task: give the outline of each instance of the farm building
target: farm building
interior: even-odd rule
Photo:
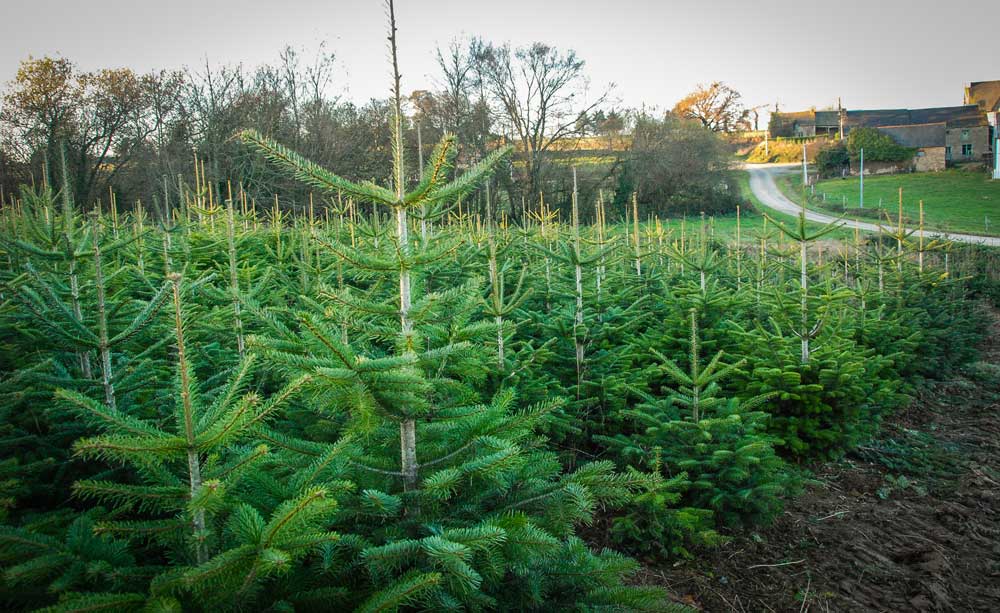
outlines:
[[[965,88],[964,104],[968,105],[977,105],[981,111],[986,113],[993,112],[1000,112],[1000,80],[992,80],[994,81],[973,82]]]
[[[872,127],[879,128],[888,127],[942,124],[946,125],[945,134],[944,153],[946,161],[958,163],[983,161],[991,158],[990,128],[984,113],[975,105],[918,109],[870,110],[847,111],[845,121],[845,134],[849,133],[851,129],[861,127]]]
[[[843,110],[827,110],[825,111],[815,111],[815,123],[816,135],[839,136],[842,126]]]
[[[903,135],[920,135],[920,143],[940,132],[940,126],[944,125],[944,142],[941,146],[945,161],[955,163],[992,161],[992,141],[991,124],[985,111],[977,103],[959,106],[916,109],[879,109],[812,111],[773,114],[770,128],[772,137],[800,137],[846,135],[854,128],[891,128]],[[928,150],[924,155],[937,157],[938,152]],[[937,162],[926,161],[919,164],[937,166]],[[932,126],[924,130],[915,130],[915,126]],[[923,149],[923,145],[906,145]],[[976,90],[982,96],[986,89]],[[938,149],[937,144],[929,149]]]
[[[816,136],[816,110],[811,110],[796,112],[775,112],[771,114],[769,128],[771,137],[809,137]]]
[[[945,170],[947,157],[946,143],[947,135],[947,125],[943,122],[932,123],[877,127],[878,131],[889,136],[901,145],[917,150],[916,155],[910,163],[910,168],[902,168],[886,169],[886,171],[914,170],[918,172]],[[872,170],[877,172],[877,167]]]

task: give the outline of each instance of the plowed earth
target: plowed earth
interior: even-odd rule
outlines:
[[[1000,612],[1000,315],[992,314],[994,322],[981,351],[981,361],[965,376],[938,383],[918,396],[908,409],[890,417],[877,438],[839,462],[813,468],[816,482],[789,504],[774,525],[750,534],[737,535],[723,547],[697,554],[695,560],[673,565],[646,566],[641,582],[665,586],[677,600],[711,612],[824,611],[876,612],[917,611]]]

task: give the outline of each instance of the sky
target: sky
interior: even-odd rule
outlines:
[[[839,97],[847,108],[914,108],[961,104],[966,82],[1000,79],[1000,0],[844,0],[817,2],[806,0],[686,0],[509,0],[485,2],[470,0],[397,0],[396,12],[404,92],[432,88],[438,76],[434,51],[457,37],[472,35],[517,46],[539,41],[574,50],[584,59],[593,90],[613,85],[612,94],[623,106],[668,108],[698,84],[723,80],[742,93],[746,106],[779,104],[784,111],[835,106]],[[62,54],[84,70],[124,66],[140,71],[239,63],[249,66],[276,61],[283,46],[292,45],[312,57],[322,40],[337,57],[334,92],[358,102],[389,95],[385,5],[379,0],[0,0],[0,83],[7,85],[25,57]]]

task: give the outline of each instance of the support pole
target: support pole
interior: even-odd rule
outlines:
[[[996,121],[997,125],[993,128],[996,134],[993,150],[994,152],[994,169],[993,180],[1000,180],[1000,121]]]
[[[802,161],[803,181],[803,185],[808,185],[807,157],[806,152],[806,145],[807,144],[803,143],[802,150]]]
[[[864,209],[864,150],[862,147],[860,150],[860,191],[859,202],[860,208]]]

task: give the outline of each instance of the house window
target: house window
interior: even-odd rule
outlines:
[[[961,138],[964,142],[965,141],[969,140],[970,136],[970,130],[966,129],[963,129],[961,133]]]
[[[945,147],[945,154],[946,160],[951,160],[952,158],[952,147],[949,145]]]
[[[965,157],[971,157],[973,154],[973,144],[962,144],[962,155]]]

